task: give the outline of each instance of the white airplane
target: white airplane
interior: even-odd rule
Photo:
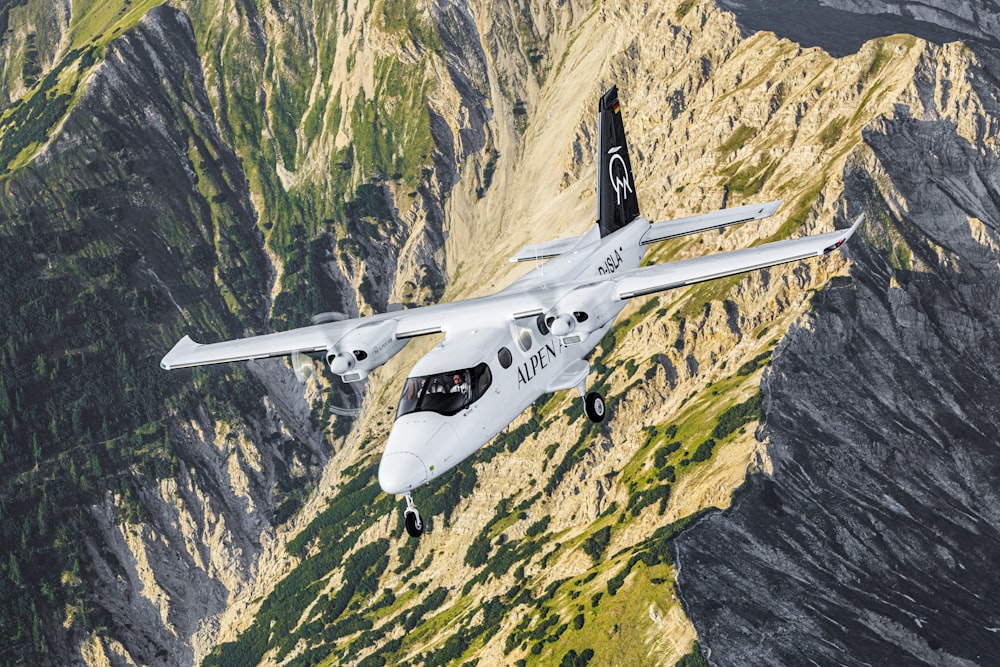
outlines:
[[[415,538],[424,528],[410,492],[447,472],[485,445],[542,394],[577,388],[589,419],[602,422],[606,412],[603,397],[585,388],[590,366],[585,358],[609,330],[629,299],[783,263],[822,255],[840,247],[857,230],[863,214],[848,229],[640,268],[648,246],[655,242],[767,217],[774,213],[781,201],[738,207],[671,221],[652,223],[640,216],[616,87],[599,98],[597,224],[583,235],[526,246],[511,261],[549,260],[497,294],[353,319],[328,321],[288,331],[211,344],[198,344],[186,335],[160,362],[165,369],[301,354],[321,354],[330,370],[346,382],[358,382],[401,350],[413,337],[444,333],[444,339],[416,363],[405,382],[394,422],[377,471],[382,491],[406,497],[405,528]]]

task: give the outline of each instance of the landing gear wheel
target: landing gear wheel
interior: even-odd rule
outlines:
[[[407,533],[412,537],[420,537],[423,531],[423,526],[420,517],[416,510],[411,511],[407,510],[404,515],[404,522]]]
[[[407,533],[412,537],[419,537],[422,533],[424,527],[419,514],[414,505],[411,494],[407,493],[404,496],[407,504],[407,508],[404,512],[404,522]]]
[[[602,422],[606,415],[604,398],[599,393],[595,392],[589,392],[585,398],[585,411],[588,418],[593,422]]]

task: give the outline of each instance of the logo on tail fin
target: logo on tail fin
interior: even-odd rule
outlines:
[[[602,238],[625,226],[639,215],[639,207],[621,110],[616,87],[612,87],[601,98],[598,104],[598,127],[597,221]]]
[[[608,162],[609,179],[616,196],[616,205],[621,206],[623,195],[626,199],[633,191],[633,187],[630,181],[628,167],[623,157],[619,152],[622,146],[616,146],[607,152],[611,156]]]

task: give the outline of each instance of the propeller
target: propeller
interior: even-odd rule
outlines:
[[[329,375],[331,395],[336,396],[342,405],[329,404],[330,410],[333,414],[344,417],[355,418],[360,411],[360,407],[364,397],[364,382],[344,383],[338,375]],[[316,374],[315,361],[325,361],[325,354],[321,352],[313,353],[293,352],[290,356],[291,365],[297,379],[304,384]],[[327,312],[315,315],[310,319],[313,325],[339,321],[350,319],[347,314],[336,312]]]
[[[301,383],[305,383],[314,375],[315,371],[313,360],[318,359],[323,357],[316,356],[296,351],[290,355],[291,366],[297,378]],[[314,315],[310,320],[313,325],[339,321],[349,319],[348,315],[338,312],[326,312]]]

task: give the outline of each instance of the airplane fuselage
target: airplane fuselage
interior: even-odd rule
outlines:
[[[498,327],[495,323],[478,328],[473,324],[459,335],[452,331],[414,366],[406,382],[395,422],[388,438],[379,469],[380,487],[389,494],[404,494],[446,473],[488,443],[538,398],[553,391],[583,386],[590,366],[583,358],[591,352],[611,327],[626,302],[603,298],[599,291],[606,275],[638,268],[647,250],[639,241],[650,226],[647,220],[639,217],[620,230],[601,238],[596,227],[572,250],[543,263],[500,293],[514,293],[545,285],[578,285],[593,277],[593,294],[584,289],[570,290],[563,296],[575,312],[602,313],[601,324],[591,329],[586,321],[577,323],[569,335],[556,335],[545,322],[554,313],[532,312]]]

